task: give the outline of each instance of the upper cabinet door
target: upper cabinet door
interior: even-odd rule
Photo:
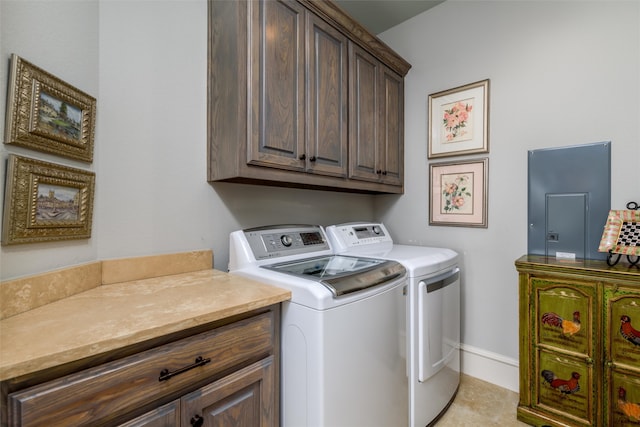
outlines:
[[[249,34],[249,77],[248,94],[250,113],[250,126],[247,159],[248,164],[256,164],[294,170],[304,170],[305,164],[303,158],[304,150],[305,114],[304,107],[305,101],[304,36],[304,9],[298,2],[278,0],[272,1],[248,2],[252,30]]]
[[[379,125],[378,102],[379,76],[381,65],[378,60],[358,46],[353,43],[349,43],[350,81],[350,114],[349,121],[350,135],[349,154],[350,158],[349,177],[363,180],[378,181],[380,175],[378,155],[378,139]]]
[[[387,67],[383,66],[381,74],[381,87],[380,92],[381,98],[379,107],[380,115],[379,122],[381,127],[379,142],[379,155],[382,179],[384,183],[395,185],[403,185],[404,145],[404,79]]]
[[[347,177],[347,147],[348,143],[347,120],[348,46],[346,37],[323,20],[307,12],[307,59],[308,69],[307,92],[307,132],[306,157],[308,170],[314,173]]]

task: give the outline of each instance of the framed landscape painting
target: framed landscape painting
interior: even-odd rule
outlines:
[[[2,241],[3,245],[52,241],[87,238],[91,237],[92,212],[95,181],[95,174],[92,172],[19,156],[11,154],[8,159],[7,178],[6,183]]]
[[[429,225],[476,227],[487,228],[488,224],[488,158],[462,162],[438,163],[430,164],[430,173],[429,198],[430,202],[429,219]]]
[[[11,62],[4,144],[12,144],[92,163],[96,115],[96,101],[93,97],[70,85],[18,56],[13,53]]]
[[[429,95],[428,130],[428,158],[433,158],[463,155],[489,152],[489,135],[488,131],[489,117],[489,79]]]

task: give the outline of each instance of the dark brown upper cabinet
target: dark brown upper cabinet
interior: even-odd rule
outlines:
[[[208,122],[208,180],[370,193],[403,193],[403,120],[404,95],[403,78],[411,66],[331,2],[317,2],[285,0],[261,0],[257,1],[209,1]]]

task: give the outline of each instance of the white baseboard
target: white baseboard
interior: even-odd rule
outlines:
[[[462,373],[499,386],[508,389],[517,393],[519,392],[519,365],[518,361],[507,357],[468,345],[462,343],[461,348],[461,369]]]

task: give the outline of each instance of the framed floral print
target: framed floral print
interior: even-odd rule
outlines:
[[[11,144],[87,162],[92,162],[93,156],[96,115],[96,99],[18,56],[13,54],[11,58],[10,78],[8,90],[5,136],[4,144]]]
[[[429,198],[430,202],[429,217],[429,224],[439,226],[456,226],[488,228],[488,158],[467,161],[444,163],[430,163],[430,173]]]
[[[429,95],[428,130],[428,158],[433,158],[481,153],[489,153],[489,81],[488,79]]]

